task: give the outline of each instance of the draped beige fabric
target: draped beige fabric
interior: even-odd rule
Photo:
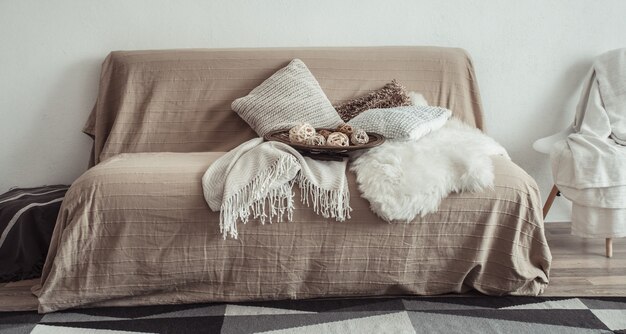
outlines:
[[[231,109],[231,101],[245,95],[294,58],[300,58],[309,68],[332,103],[355,97],[379,88],[395,78],[409,90],[421,92],[432,105],[445,106],[453,111],[454,115],[482,129],[482,114],[479,93],[471,61],[462,49],[428,47],[377,47],[371,48],[250,49],[182,50],[112,52],[104,61],[97,101],[83,131],[94,137],[92,165],[119,153],[142,152],[165,152],[227,151],[256,135]]]
[[[256,219],[239,226],[239,238],[223,240],[219,227],[219,213],[210,211],[203,197],[199,180],[208,166],[223,153],[142,153],[118,155],[91,169],[74,183],[67,195],[60,214],[42,279],[43,286],[38,292],[41,312],[47,312],[79,306],[134,305],[192,302],[258,300],[391,294],[418,294],[429,295],[476,290],[491,295],[538,295],[547,284],[551,256],[545,239],[538,194],[534,181],[518,167],[502,157],[494,157],[496,179],[494,189],[478,193],[453,194],[443,201],[439,211],[408,223],[389,224],[377,218],[369,208],[369,203],[359,196],[354,174],[347,174],[351,193],[352,218],[344,222],[324,218],[300,203],[299,192],[296,187],[294,221],[262,225]]]
[[[98,101],[85,130],[95,135],[94,162],[109,158],[88,171],[71,186],[61,209],[40,285],[34,289],[40,300],[40,313],[76,307],[157,304],[399,294],[437,294],[475,290],[492,295],[539,295],[547,285],[551,256],[545,239],[539,194],[534,179],[509,160],[494,156],[495,187],[479,193],[452,194],[442,202],[439,211],[408,223],[388,224],[377,218],[359,195],[353,174],[348,173],[353,218],[341,223],[316,215],[311,208],[299,204],[294,213],[294,221],[262,225],[256,219],[239,226],[239,238],[223,240],[219,230],[219,214],[210,211],[203,197],[200,179],[210,164],[224,153],[216,152],[176,153],[133,153],[160,151],[226,151],[254,135],[228,107],[233,98],[242,96],[291,59],[299,56],[311,69],[332,101],[344,99],[375,89],[396,78],[410,89],[422,92],[432,104],[445,106],[471,124],[482,126],[480,101],[471,63],[464,51],[455,48],[392,48],[149,51],[112,53],[105,62]]]

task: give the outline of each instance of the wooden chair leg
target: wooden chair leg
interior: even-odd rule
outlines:
[[[553,203],[556,196],[558,196],[559,192],[559,191],[556,185],[554,185],[544,205],[543,210],[543,218],[545,218],[551,207]]]
[[[606,238],[606,257],[611,259],[613,251],[612,246],[612,238]]]
[[[555,184],[552,188],[550,193],[544,205],[543,210],[543,218],[545,219],[557,195],[558,197],[559,195],[559,191]],[[612,239],[613,238],[606,238],[605,243],[606,258],[611,258],[613,254]]]

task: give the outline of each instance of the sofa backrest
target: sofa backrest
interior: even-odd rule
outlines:
[[[421,92],[430,104],[447,107],[459,118],[482,129],[482,111],[479,91],[471,60],[465,51],[457,48],[423,47],[353,47],[349,48],[279,48],[257,49],[198,49],[112,52],[103,63],[97,100],[83,131],[94,138],[92,165],[119,153],[138,152],[164,152],[227,151],[256,135],[231,109],[230,105],[233,100],[246,94],[293,58],[301,58],[318,80],[325,93],[333,103],[359,96],[378,88],[395,78],[409,90]]]

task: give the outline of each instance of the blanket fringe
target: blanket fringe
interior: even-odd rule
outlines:
[[[299,187],[301,191],[302,203],[310,207],[310,203],[312,203],[314,212],[317,214],[321,213],[324,218],[332,217],[339,221],[345,221],[346,219],[350,219],[350,212],[352,209],[349,204],[350,195],[347,187],[342,191],[329,190],[320,188],[312,183],[299,172],[298,181]]]
[[[350,218],[350,213],[352,209],[349,204],[350,195],[347,187],[342,191],[322,189],[311,182],[299,172],[293,180],[271,189],[267,189],[275,183],[275,179],[285,173],[297,163],[297,159],[290,154],[282,157],[265,170],[258,173],[251,183],[246,185],[223,202],[220,211],[220,231],[225,239],[229,236],[235,239],[238,237],[237,222],[238,218],[245,225],[251,217],[260,220],[261,224],[265,224],[266,220],[271,224],[275,217],[277,222],[282,222],[286,212],[288,221],[293,221],[294,201],[293,184],[297,181],[302,195],[302,203],[310,207],[312,203],[314,212],[326,218],[332,217],[339,221],[344,221]]]
[[[252,182],[248,184],[223,202],[220,211],[220,230],[225,240],[228,234],[229,236],[236,239],[238,235],[237,226],[237,219],[240,219],[245,225],[248,221],[251,214],[254,219],[260,219],[261,224],[265,224],[267,218],[270,224],[275,216],[278,222],[281,222],[286,211],[287,215],[287,220],[292,221],[294,206],[292,187],[294,182],[288,182],[278,187],[271,189],[267,189],[274,181],[276,177],[282,175],[298,161],[292,156],[284,156],[279,159],[267,169],[259,173]],[[269,211],[265,206],[269,204]]]

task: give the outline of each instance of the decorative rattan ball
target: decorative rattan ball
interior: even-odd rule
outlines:
[[[315,130],[310,124],[306,123],[301,123],[296,125],[289,130],[289,138],[290,142],[297,143],[305,143],[307,139],[311,137],[316,134]]]
[[[321,129],[323,130],[319,130],[318,133],[324,137],[325,139],[333,132],[325,129]]]
[[[362,129],[355,129],[350,138],[351,139],[351,143],[355,145],[363,145],[368,143],[369,141],[369,137],[366,132]]]
[[[331,146],[349,146],[349,139],[347,135],[341,132],[332,132],[328,137],[326,143],[326,145]]]
[[[348,136],[350,136],[353,132],[353,128],[349,125],[345,123],[337,127],[337,131],[345,134]]]
[[[312,136],[306,139],[305,142],[307,145],[316,146],[322,146],[326,144],[326,138],[322,135],[318,133],[317,133]]]

